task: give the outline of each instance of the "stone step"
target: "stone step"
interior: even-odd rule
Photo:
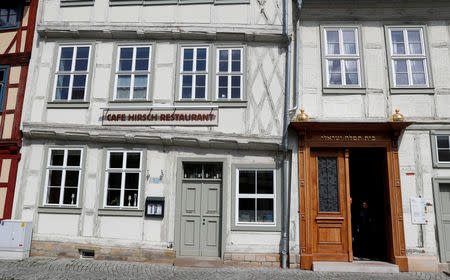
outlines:
[[[393,264],[385,262],[375,261],[365,261],[343,262],[334,262],[318,261],[314,261],[313,264],[313,271],[328,272],[347,272],[370,273],[399,273],[399,269],[398,265]]]
[[[173,263],[174,266],[185,267],[189,267],[208,268],[216,268],[223,267],[223,262],[221,259],[217,258],[187,258],[183,257],[181,258],[176,258]]]

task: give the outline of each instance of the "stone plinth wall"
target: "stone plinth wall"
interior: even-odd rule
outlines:
[[[94,251],[95,253],[94,259],[99,260],[110,260],[123,261],[144,262],[172,263],[175,258],[175,251],[167,250],[154,250],[138,248],[122,247],[117,246],[111,247],[106,246],[88,245],[72,243],[67,243],[44,241],[32,241],[30,256],[60,257],[75,258],[80,258],[80,250],[87,250]]]

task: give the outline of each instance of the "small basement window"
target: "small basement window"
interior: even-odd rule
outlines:
[[[95,251],[94,250],[86,249],[79,249],[80,257],[80,259],[94,259],[95,255]]]

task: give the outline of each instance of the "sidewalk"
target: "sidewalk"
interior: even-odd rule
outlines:
[[[100,261],[84,259],[40,258],[33,257],[22,261],[0,261],[0,280],[35,279],[81,279],[153,279],[212,279],[216,280],[223,279],[229,279],[244,280],[248,279],[257,280],[268,280],[309,279],[332,280],[343,279],[347,280],[390,279],[425,279],[430,280],[435,279],[450,280],[450,278],[443,273],[414,273],[380,274],[336,273],[324,273],[307,271],[303,271],[295,269],[257,268],[190,268],[176,267],[165,264],[153,264],[129,262],[105,261]]]

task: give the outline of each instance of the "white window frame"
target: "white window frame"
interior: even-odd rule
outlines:
[[[140,209],[141,188],[142,180],[143,151],[135,150],[108,150],[107,153],[106,166],[105,171],[103,207],[106,208],[113,208]],[[125,192],[125,175],[127,172],[132,173],[139,173],[139,179],[137,191],[138,191],[137,206],[129,206],[123,205]],[[122,173],[121,180],[120,198],[119,205],[107,205],[108,185],[109,176],[107,175],[111,172],[112,173]],[[140,153],[140,158],[139,169],[132,169],[126,168],[126,161],[128,153]],[[123,157],[122,168],[109,168],[110,164],[110,153],[123,153]]]
[[[225,101],[228,100],[243,100],[243,85],[243,69],[244,51],[243,47],[217,47],[216,50],[216,99],[220,101],[221,100]],[[219,98],[219,76],[228,76],[227,94],[227,98]],[[239,98],[232,98],[231,96],[232,90],[231,85],[232,87],[231,76],[240,76],[240,89]],[[220,64],[220,50],[228,50],[228,72],[220,72],[219,64]],[[240,72],[233,72],[231,67],[232,67],[232,50],[239,50],[241,54],[240,59]]]
[[[441,135],[434,135],[436,146],[436,161],[439,163],[446,163],[446,164],[450,163],[450,161],[443,161],[439,160],[439,150],[450,150],[450,148],[439,148],[438,143],[437,137],[447,137],[450,143],[450,135],[441,134],[443,135]]]
[[[390,51],[390,62],[392,71],[393,83],[394,87],[400,88],[417,87],[428,87],[430,86],[427,54],[425,44],[424,27],[389,27],[388,32],[389,36],[388,36]],[[425,79],[425,84],[413,84],[411,62],[411,61],[415,60],[423,60]],[[397,85],[396,78],[395,64],[395,60],[406,60],[407,71],[408,77],[408,85]],[[414,30],[419,31],[421,40],[421,46],[422,54],[410,54],[408,37],[406,32]],[[394,54],[394,50],[392,36],[392,31],[402,31],[405,47],[405,54]]]
[[[209,51],[210,47],[205,45],[206,46],[182,46],[181,49],[180,69],[179,78],[179,97],[178,95],[179,100],[190,100],[194,101],[201,100],[208,100],[209,77]],[[192,75],[192,93],[191,98],[182,98],[183,80],[183,75]],[[205,98],[196,98],[195,93],[196,79],[198,75],[205,75]],[[205,71],[196,71],[197,53],[197,49],[206,49],[206,66]],[[184,49],[193,49],[193,64],[192,71],[183,71],[184,55]]]
[[[326,83],[327,87],[358,87],[358,88],[362,87],[361,60],[360,52],[359,33],[359,27],[323,27],[324,46],[324,50],[325,54],[324,64],[326,76]],[[345,60],[356,60],[357,64],[358,76],[358,84],[351,84],[347,85],[346,83]],[[341,84],[330,84],[330,76],[328,64],[329,60],[339,60],[341,69]],[[355,35],[355,42],[356,54],[344,54],[344,50],[343,31],[353,31]],[[337,31],[339,40],[339,54],[328,54],[328,44],[327,31]]]
[[[86,102],[86,97],[88,93],[88,85],[90,68],[92,49],[92,45],[60,45],[58,51],[57,61],[55,70],[54,79],[53,91],[52,96],[52,101],[57,102]],[[59,75],[70,75],[69,90],[67,99],[56,99],[56,93],[58,78]],[[74,75],[86,75],[85,86],[84,85],[85,90],[83,99],[72,99],[72,95]],[[88,56],[87,67],[86,71],[75,71],[76,55],[79,47],[88,47],[89,49]],[[70,47],[74,48],[72,58],[71,71],[60,71],[59,69],[60,65],[61,55],[62,48],[67,48]]]
[[[235,191],[236,189],[235,198],[235,226],[263,226],[276,227],[277,223],[277,215],[276,211],[277,207],[276,201],[277,199],[276,195],[277,191],[277,186],[276,169],[272,168],[236,168],[236,186]],[[259,222],[239,222],[239,198],[250,198],[255,199],[256,204],[258,198],[264,198],[273,199],[273,222],[269,223]],[[239,171],[255,171],[255,187],[257,191],[257,171],[273,171],[273,194],[239,194]],[[257,216],[257,205],[255,205],[255,220]]]
[[[43,206],[59,206],[78,207],[79,203],[80,193],[80,186],[82,177],[83,165],[84,156],[82,148],[75,148],[70,147],[66,148],[48,148],[48,157],[46,165],[45,180],[45,184],[43,200]],[[64,197],[65,185],[66,171],[79,171],[78,183],[77,190],[76,204],[64,204],[63,201]],[[47,203],[47,198],[49,187],[49,178],[50,170],[62,170],[61,180],[60,193],[59,203]],[[69,151],[80,151],[80,166],[67,166],[67,159]],[[52,151],[64,151],[63,162],[63,166],[51,166]]]
[[[145,101],[149,99],[150,91],[150,86],[152,62],[152,45],[122,45],[117,48],[118,49],[117,53],[115,74],[114,83],[114,101]],[[117,85],[119,75],[131,75],[130,88],[130,97],[127,99],[123,99],[117,98]],[[120,63],[120,50],[123,48],[133,48],[132,67],[131,71],[119,71]],[[134,83],[136,75],[147,75],[147,79],[146,98],[134,98]],[[149,49],[149,54],[148,61],[149,59],[148,67],[147,71],[143,70],[135,70],[137,50],[137,48],[146,48],[147,46]]]

